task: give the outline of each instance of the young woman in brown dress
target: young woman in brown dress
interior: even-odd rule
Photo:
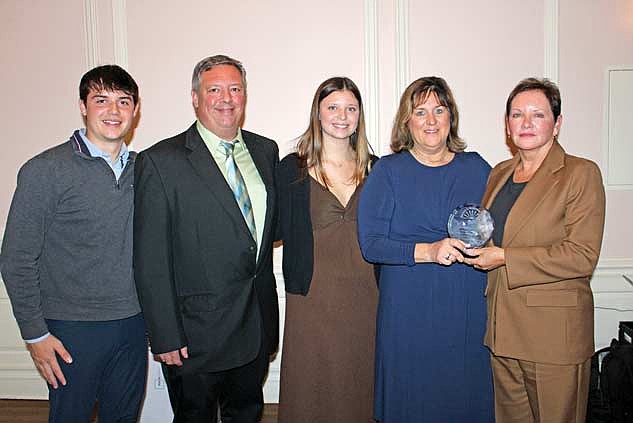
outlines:
[[[357,238],[357,208],[359,191],[375,157],[371,156],[366,136],[361,96],[355,84],[349,78],[335,77],[324,81],[318,88],[313,99],[309,127],[299,139],[296,152],[281,160],[277,179],[280,205],[280,237],[283,241],[283,267],[286,292],[286,315],[282,354],[279,423],[358,423],[372,422],[375,323],[377,292],[373,266],[363,260]]]

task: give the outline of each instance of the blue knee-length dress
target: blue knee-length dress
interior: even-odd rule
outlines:
[[[437,167],[428,167],[418,162],[408,151],[382,157],[372,170],[361,193],[358,222],[359,240],[363,254],[369,262],[380,263],[379,298],[377,324],[374,417],[384,423],[494,422],[494,415],[489,352],[483,344],[486,315],[485,290],[486,274],[460,263],[448,266],[432,263],[414,264],[414,248],[416,243],[431,243],[448,237],[447,218],[455,207],[467,202],[479,203],[483,194],[490,167],[478,153],[457,153],[449,164]]]

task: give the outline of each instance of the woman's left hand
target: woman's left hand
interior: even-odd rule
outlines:
[[[503,248],[493,246],[491,247],[465,249],[466,256],[463,262],[473,266],[474,268],[487,271],[492,270],[498,267],[505,265],[505,252]]]

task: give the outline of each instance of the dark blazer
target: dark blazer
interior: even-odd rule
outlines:
[[[599,169],[593,162],[566,154],[560,145],[556,142],[511,209],[506,222],[503,240],[506,264],[489,272],[487,290],[488,316],[485,343],[495,355],[535,362],[566,365],[582,363],[590,357],[594,350],[593,298],[589,282],[598,260],[601,244],[605,214],[605,194]],[[497,165],[491,172],[482,204],[489,209],[499,191],[514,171],[519,162],[519,156]]]
[[[279,220],[277,238],[283,241],[284,250],[282,264],[284,277],[285,289],[288,293],[294,294],[307,295],[313,274],[314,254],[313,248],[314,244],[312,223],[310,213],[310,177],[302,174],[297,153],[290,153],[279,164],[277,175],[279,206]],[[372,165],[379,159],[375,156],[371,156]],[[378,267],[375,266],[375,272],[378,273]]]
[[[243,130],[243,138],[267,190],[267,206],[260,252],[256,258],[257,246],[251,236],[230,188],[194,125],[185,132],[156,144],[138,155],[135,174],[134,259],[136,285],[149,333],[153,353],[164,353],[188,346],[189,357],[180,369],[185,372],[200,368],[206,371],[219,371],[237,367],[255,359],[262,346],[269,355],[276,350],[278,343],[278,304],[272,261],[272,249],[276,204],[274,185],[275,169],[278,162],[278,149],[274,141]]]

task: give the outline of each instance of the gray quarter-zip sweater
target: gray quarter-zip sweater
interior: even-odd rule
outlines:
[[[109,165],[101,158],[92,157],[76,130],[69,140],[30,159],[19,171],[17,185],[9,213],[0,256],[0,268],[23,339],[35,339],[48,332],[45,319],[76,321],[105,321],[126,318],[139,313],[140,309],[134,284],[132,267],[133,181],[135,153],[130,152],[129,160],[118,181]]]

